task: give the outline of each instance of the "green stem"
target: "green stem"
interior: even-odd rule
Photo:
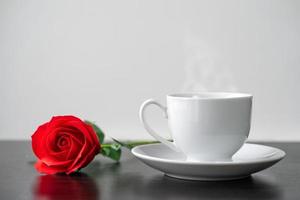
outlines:
[[[130,141],[126,143],[128,147],[129,145],[130,149],[136,146],[148,144],[152,144],[159,143],[159,141]]]
[[[110,158],[118,162],[120,160],[122,151],[121,147],[124,147],[130,150],[134,147],[139,145],[150,144],[158,143],[158,141],[126,141],[122,142],[112,138],[113,140],[113,142],[111,143],[107,143],[101,144],[101,150],[100,154],[102,154],[102,155]]]
[[[111,147],[113,144],[111,143],[104,143],[106,144],[101,144],[101,148]]]
[[[160,143],[157,141],[126,141],[122,142],[124,141],[121,142],[116,140],[113,140],[117,143],[126,148],[131,149],[136,146],[147,144],[151,144]],[[101,144],[102,149],[103,148],[107,147],[111,147],[114,143],[103,143],[105,144]]]

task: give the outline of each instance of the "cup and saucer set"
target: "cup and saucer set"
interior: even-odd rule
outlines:
[[[167,95],[167,108],[151,98],[141,105],[140,112],[140,119],[144,127],[151,136],[162,143],[144,145],[138,146],[132,149],[132,153],[143,162],[151,167],[164,173],[168,176],[181,179],[211,181],[218,181],[239,179],[247,177],[254,173],[261,171],[273,165],[285,157],[285,152],[277,148],[264,145],[245,143],[250,131],[252,103],[252,94],[234,93],[212,92],[214,93],[175,94]],[[145,113],[145,109],[150,105],[155,105],[162,109],[168,121],[170,131],[172,136],[173,142],[168,141],[156,133],[147,123]]]

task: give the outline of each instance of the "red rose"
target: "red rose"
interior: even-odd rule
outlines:
[[[49,174],[64,173],[69,174],[82,168],[89,164],[100,151],[100,142],[95,132],[91,126],[78,118],[73,116],[55,116],[48,122],[38,127],[38,128],[32,136],[32,147],[33,151],[38,158],[35,167],[39,172]]]

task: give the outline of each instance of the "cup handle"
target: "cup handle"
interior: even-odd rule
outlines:
[[[159,103],[153,99],[147,99],[141,106],[139,112],[139,116],[140,120],[144,127],[150,135],[154,137],[154,138],[167,146],[173,150],[177,152],[179,151],[175,145],[174,144],[174,143],[167,140],[156,133],[155,132],[148,124],[145,119],[145,111],[146,107],[147,107],[152,104],[157,106],[162,109],[164,113],[164,117],[167,118],[168,118],[167,112],[167,108]]]

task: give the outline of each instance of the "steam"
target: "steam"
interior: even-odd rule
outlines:
[[[182,89],[183,92],[199,92],[216,91],[231,92],[238,91],[234,83],[232,75],[229,70],[225,63],[221,61],[221,60],[206,42],[195,35],[189,32],[186,36],[184,44],[185,55],[186,59],[184,68],[185,70],[185,80]]]

